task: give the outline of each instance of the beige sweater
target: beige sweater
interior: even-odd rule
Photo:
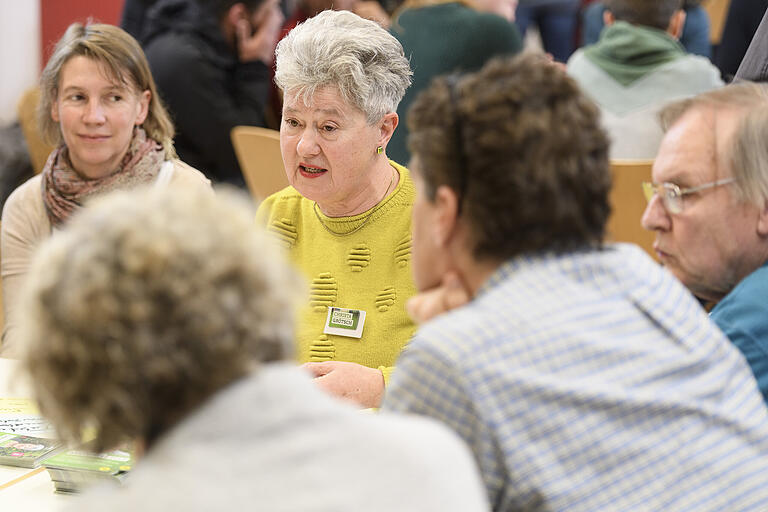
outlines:
[[[18,187],[7,199],[2,212],[2,224],[0,232],[0,274],[2,278],[2,290],[4,323],[0,355],[4,357],[15,357],[19,355],[17,341],[19,321],[15,316],[15,310],[25,278],[37,247],[51,235],[52,229],[43,203],[41,189],[41,175],[37,175]],[[160,175],[157,183],[169,178],[168,185],[178,185],[210,187],[210,181],[200,172],[179,160],[173,160],[172,173]]]

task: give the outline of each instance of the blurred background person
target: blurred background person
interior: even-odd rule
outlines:
[[[333,511],[422,511],[481,512],[488,508],[468,449],[445,427],[421,419],[363,414],[319,391],[301,369],[282,361],[291,356],[298,279],[260,229],[254,226],[249,200],[226,192],[217,197],[191,188],[176,190],[153,189],[117,193],[94,204],[48,241],[35,262],[24,312],[25,363],[42,411],[66,440],[78,442],[85,427],[96,425],[94,449],[108,449],[135,441],[140,458],[121,489],[104,489],[71,505],[74,511],[260,510]]]
[[[21,125],[17,121],[4,126],[0,126],[0,209],[4,204],[7,198],[18,186],[26,181],[35,174]]]
[[[210,190],[210,183],[202,174],[177,158],[173,145],[174,128],[158,94],[144,54],[135,39],[118,27],[100,24],[82,25],[77,23],[70,26],[57,44],[40,77],[41,98],[39,108],[40,131],[56,149],[51,154],[41,174],[31,178],[12,193],[3,208],[0,244],[4,316],[3,355],[10,356],[15,351],[17,319],[15,313],[19,293],[35,249],[91,197],[114,190],[150,183],[160,186],[190,184]]]
[[[180,157],[202,171],[215,182],[225,182],[245,188],[245,182],[230,139],[230,131],[236,125],[267,126],[266,111],[270,88],[270,69],[273,63],[273,52],[283,19],[278,0],[158,0],[148,13],[141,40],[162,97],[166,101],[178,131],[175,142]]]
[[[416,96],[429,85],[434,77],[447,73],[479,70],[490,58],[500,55],[513,55],[522,49],[521,39],[513,22],[517,0],[463,0],[459,1],[439,0],[407,0],[396,14],[390,31],[401,43],[413,71],[413,82],[397,109],[400,125],[393,135],[388,148],[389,155],[396,161],[407,164],[411,157],[406,144],[408,131],[407,114],[409,107]]]
[[[544,50],[553,56],[556,61],[565,63],[573,52],[575,48],[575,38],[580,4],[579,0],[520,0],[516,13],[516,23],[521,35],[525,37],[528,27],[533,24],[537,26],[540,34]]]
[[[120,21],[120,27],[136,39],[140,41],[143,33],[149,9],[159,0],[124,0]]]
[[[707,12],[701,5],[701,0],[684,0],[682,5],[686,15],[679,40],[688,53],[710,58],[712,57],[712,50],[710,40],[710,21]],[[585,46],[594,44],[600,39],[600,34],[605,26],[604,13],[608,10],[604,2],[593,2],[585,9],[582,15],[582,39],[581,44]]]
[[[611,136],[611,159],[654,159],[663,135],[656,113],[667,103],[723,86],[719,71],[707,58],[687,53],[678,40],[686,17],[680,0],[606,0],[605,20],[607,25],[597,43],[578,50],[569,60],[567,66],[568,72],[601,109],[603,123]]]
[[[410,218],[414,192],[407,168],[388,159],[386,148],[399,122],[396,108],[410,82],[411,71],[398,41],[379,25],[347,11],[325,11],[297,26],[277,45],[275,81],[284,93],[280,141],[285,170],[290,186],[266,199],[259,208],[258,221],[282,241],[310,284],[310,299],[299,318],[297,357],[316,375],[318,384],[331,393],[349,398],[364,407],[377,407],[397,357],[415,329],[403,306],[414,291],[410,270]],[[335,314],[354,317],[360,330],[340,330],[332,325]]]

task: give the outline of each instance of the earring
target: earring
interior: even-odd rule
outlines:
[[[377,155],[378,154],[382,154],[383,152],[383,148],[382,146],[378,146],[376,150]]]

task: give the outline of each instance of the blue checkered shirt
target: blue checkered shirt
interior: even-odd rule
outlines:
[[[555,256],[517,258],[502,264],[470,304],[441,316],[422,326],[399,360],[383,405],[384,410],[413,412],[437,418],[456,430],[472,448],[495,510],[638,511],[717,511],[768,510],[768,415],[753,376],[739,351],[721,334],[683,285],[634,246],[616,245],[603,250]]]

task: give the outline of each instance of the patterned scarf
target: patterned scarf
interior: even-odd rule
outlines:
[[[165,159],[165,152],[158,142],[148,137],[142,128],[137,127],[127,152],[117,170],[104,177],[93,179],[82,176],[70,164],[67,147],[62,145],[51,153],[42,172],[42,197],[50,221],[53,227],[59,227],[74,213],[79,209],[88,198],[115,190],[131,188],[143,184],[150,183],[155,180]]]

